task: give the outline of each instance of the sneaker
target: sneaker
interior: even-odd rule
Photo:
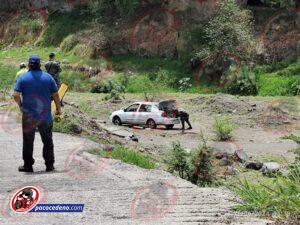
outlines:
[[[193,127],[189,127],[188,130],[191,130],[192,128]]]
[[[50,172],[55,170],[54,166],[53,165],[51,166],[46,166],[46,172]]]
[[[32,173],[33,171],[33,167],[32,166],[26,167],[24,166],[20,166],[18,169],[19,172],[28,172]]]

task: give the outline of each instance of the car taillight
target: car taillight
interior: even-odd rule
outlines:
[[[167,113],[164,111],[161,116],[163,117],[167,117]]]

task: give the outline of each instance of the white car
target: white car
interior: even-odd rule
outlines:
[[[180,124],[180,119],[176,118],[172,108],[174,102],[173,100],[169,101],[155,102],[136,102],[124,109],[119,110],[112,113],[109,118],[112,123],[119,126],[123,124],[136,125],[145,125],[151,129],[155,129],[159,125],[164,125],[168,129],[172,129],[175,124]]]

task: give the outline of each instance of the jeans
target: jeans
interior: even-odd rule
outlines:
[[[27,117],[27,116],[23,114],[22,120],[23,138],[23,155],[24,165],[25,167],[29,167],[33,165],[35,161],[33,158],[33,150],[35,135],[36,127],[39,130],[44,147],[43,148],[43,157],[45,161],[46,167],[51,166],[55,163],[54,156],[54,147],[53,143],[52,134],[53,122],[48,123],[32,119],[31,117]]]

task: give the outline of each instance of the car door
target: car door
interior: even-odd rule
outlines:
[[[140,104],[136,103],[132,105],[131,105],[124,110],[123,117],[123,122],[126,123],[130,123],[130,124],[134,123],[135,119],[138,115],[137,116],[138,112],[138,111]]]
[[[137,124],[146,124],[147,121],[150,117],[151,119],[152,105],[150,104],[141,104],[141,105],[138,112],[138,117],[136,119]]]

